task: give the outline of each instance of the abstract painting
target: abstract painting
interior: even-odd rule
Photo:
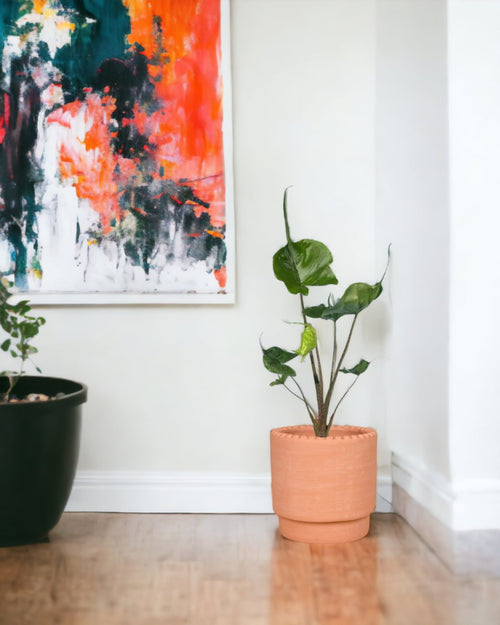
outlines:
[[[0,271],[12,279],[19,291],[57,302],[158,301],[233,301],[233,255],[230,80],[228,56],[228,0],[0,0]]]

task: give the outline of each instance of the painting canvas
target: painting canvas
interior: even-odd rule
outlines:
[[[233,255],[230,87],[228,52],[228,2],[219,0],[0,0],[0,271],[13,280],[19,292],[27,292],[33,301],[57,302],[184,301],[233,301]]]

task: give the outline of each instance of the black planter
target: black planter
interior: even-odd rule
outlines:
[[[63,392],[61,397],[43,402],[15,403],[0,404],[0,547],[11,545],[39,542],[47,539],[49,531],[58,523],[70,495],[78,460],[81,424],[81,404],[87,400],[87,386],[70,380],[38,376],[23,376],[16,386],[14,393],[20,397],[29,393],[42,393],[52,397]],[[0,376],[0,389],[4,391],[7,387],[7,379]]]

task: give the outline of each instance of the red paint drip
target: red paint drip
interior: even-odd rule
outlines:
[[[3,115],[0,115],[0,144],[2,144],[6,134],[9,126],[10,110],[10,104],[9,95],[6,93],[4,93],[3,102]]]

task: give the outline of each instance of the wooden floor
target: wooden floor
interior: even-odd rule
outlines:
[[[500,579],[455,578],[403,520],[392,514],[374,515],[369,536],[362,541],[340,546],[309,546],[284,540],[278,535],[276,518],[268,515],[132,515],[67,513],[51,535],[51,543],[0,549],[0,625],[7,625],[314,625],[494,625],[500,622]]]

